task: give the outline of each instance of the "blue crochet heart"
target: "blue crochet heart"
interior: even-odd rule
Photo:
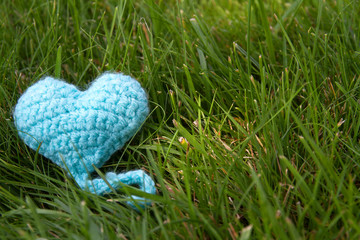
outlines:
[[[51,77],[46,77],[30,87],[26,91],[19,99],[14,112],[15,124],[21,138],[32,150],[37,150],[40,145],[39,153],[50,159],[55,163],[68,171],[82,189],[86,189],[100,195],[111,192],[109,185],[101,178],[89,180],[89,174],[95,171],[93,165],[99,168],[106,162],[115,151],[123,147],[125,143],[135,134],[145,120],[149,112],[147,96],[145,92],[137,81],[128,76],[117,73],[106,73],[95,80],[86,91],[80,91],[74,86]],[[106,173],[106,180],[114,188],[118,188],[120,183],[139,186],[141,190],[152,194],[156,192],[153,180],[141,170],[138,170],[120,174]]]

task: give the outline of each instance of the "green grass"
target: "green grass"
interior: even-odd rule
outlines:
[[[130,0],[118,1],[33,0],[29,1],[13,1],[1,0],[0,5],[0,209],[0,235],[2,239],[291,239],[360,239],[360,105],[360,2],[356,0],[324,1],[320,0],[274,1],[249,0],[175,1]],[[121,71],[138,79],[149,94],[151,113],[140,132],[101,169],[103,173],[110,170],[123,171],[141,168],[149,172],[157,184],[158,195],[152,197],[154,204],[142,212],[137,212],[123,204],[134,189],[128,188],[105,197],[95,196],[80,190],[63,170],[27,147],[18,137],[13,122],[12,112],[18,98],[29,86],[45,75],[57,76],[83,89],[102,72],[111,70]]]

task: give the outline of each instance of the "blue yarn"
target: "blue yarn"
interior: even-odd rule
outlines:
[[[115,151],[123,147],[125,143],[135,134],[145,120],[149,112],[147,96],[139,83],[131,77],[118,73],[105,73],[95,80],[86,91],[80,91],[74,86],[51,77],[45,77],[27,89],[25,93],[19,99],[14,112],[15,123],[20,137],[30,148],[36,151],[41,143],[39,153],[48,158],[56,164],[68,171],[82,189],[101,195],[112,192],[109,186],[101,177],[90,181],[89,176],[95,170],[93,165],[99,168],[106,162]],[[112,172],[106,173],[106,181],[115,189],[121,187],[119,183],[130,185],[138,185],[141,191],[152,194],[156,193],[155,185],[152,179],[142,170],[136,170],[118,174]],[[141,206],[149,202],[142,198],[131,196]],[[129,202],[130,206],[134,206],[133,202]]]

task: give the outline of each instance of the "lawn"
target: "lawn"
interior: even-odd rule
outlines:
[[[93,1],[77,0],[22,0],[0,0],[0,239],[279,239],[360,239],[360,233],[360,37],[360,2],[356,0],[237,1],[231,0],[192,1],[114,0]],[[13,111],[18,99],[27,88],[44,76],[55,76],[84,89],[98,76],[105,71],[118,71],[136,78],[148,94],[151,112],[139,132],[100,169],[101,173],[143,169],[156,181],[157,195],[147,197],[154,203],[139,212],[126,205],[130,193],[143,195],[132,187],[125,187],[107,196],[97,196],[80,189],[65,171],[25,145],[19,137],[14,124]]]

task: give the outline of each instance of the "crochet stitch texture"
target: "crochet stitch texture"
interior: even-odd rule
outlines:
[[[86,91],[80,91],[74,86],[63,81],[48,77],[43,78],[27,89],[25,93],[19,99],[14,112],[15,124],[21,139],[31,148],[36,151],[40,145],[39,153],[48,158],[69,172],[81,188],[100,195],[111,192],[111,189],[105,181],[100,178],[89,180],[89,175],[95,171],[93,165],[99,168],[106,162],[115,151],[123,147],[125,143],[134,135],[146,118],[149,112],[147,96],[139,83],[131,77],[118,73],[105,73],[96,79]],[[119,188],[121,183],[131,185],[138,185],[141,190],[155,195],[156,189],[153,181],[142,169],[118,174],[110,172],[106,174],[106,180],[114,189]],[[140,200],[139,204],[142,205],[146,200],[133,195],[134,199]]]

